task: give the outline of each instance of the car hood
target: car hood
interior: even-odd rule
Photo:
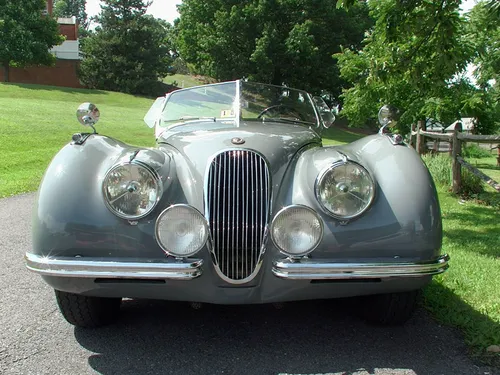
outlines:
[[[254,122],[242,123],[238,128],[231,123],[212,122],[206,123],[186,124],[165,132],[158,138],[159,149],[169,155],[172,161],[172,171],[169,177],[179,185],[179,189],[169,189],[168,192],[177,191],[183,195],[176,197],[175,201],[183,201],[203,212],[204,183],[208,167],[213,157],[224,150],[237,149],[243,149],[256,151],[266,159],[271,177],[273,189],[279,189],[286,171],[292,159],[300,149],[307,145],[314,144],[319,146],[321,139],[315,131],[299,125]],[[233,143],[234,138],[239,138],[245,142],[241,144]]]
[[[203,122],[178,126],[169,131],[164,132],[158,139],[158,143],[171,145],[188,159],[203,169],[203,173],[208,161],[220,151],[230,149],[248,149],[256,151],[263,155],[269,163],[271,169],[278,169],[286,165],[299,149],[308,144],[321,142],[321,138],[315,131],[303,126],[277,123],[247,122],[242,122],[238,128],[231,122]],[[244,143],[238,144],[237,139]]]

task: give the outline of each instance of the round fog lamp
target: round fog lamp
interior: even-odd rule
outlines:
[[[167,254],[178,257],[188,257],[193,255],[199,251],[206,243],[208,236],[208,227],[205,219],[200,212],[191,206],[183,205],[173,205],[164,210],[159,216],[157,220],[155,230],[157,242],[160,246]]]
[[[314,210],[305,206],[295,205],[286,207],[277,213],[271,224],[271,236],[274,243],[282,252],[290,256],[302,256],[306,255],[315,249],[321,240],[323,235],[323,223]]]

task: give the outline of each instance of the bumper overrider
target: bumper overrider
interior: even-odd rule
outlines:
[[[151,279],[190,280],[196,278],[202,274],[203,259],[186,259],[180,260],[169,258],[144,261],[144,259],[117,259],[81,257],[50,257],[27,253],[25,256],[27,268],[31,271],[46,276],[86,278]],[[300,280],[343,280],[400,277],[419,277],[440,274],[448,268],[449,255],[445,254],[431,260],[408,262],[387,262],[347,263],[330,260],[306,258],[295,260],[288,258],[273,261],[272,273],[276,276],[283,279]]]

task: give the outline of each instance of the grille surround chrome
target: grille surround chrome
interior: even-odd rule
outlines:
[[[221,279],[230,284],[244,284],[249,282],[255,278],[261,268],[268,238],[272,204],[272,178],[268,161],[261,153],[252,149],[242,148],[230,148],[218,152],[209,158],[205,174],[204,187],[204,207],[205,217],[209,225],[209,235],[208,248],[210,252],[214,268]],[[215,175],[211,179],[213,170],[220,172],[223,168],[222,166],[214,167],[214,163],[220,157],[229,156],[234,152],[239,152],[246,153],[247,169],[242,171],[238,170],[237,175],[250,171],[248,161],[250,157],[255,157],[259,163],[263,166],[262,170],[264,177],[264,182],[261,183],[261,187],[264,191],[261,194],[263,209],[261,216],[263,220],[261,224],[261,229],[258,233],[260,241],[253,246],[253,251],[252,255],[256,255],[255,262],[251,271],[242,278],[233,278],[228,276],[220,266],[220,254],[222,250],[219,249],[219,234],[213,229],[216,222],[219,229],[220,217],[211,212],[211,199],[213,199],[213,194],[217,194],[220,198],[220,193],[211,182],[215,179]],[[236,231],[237,241],[240,240],[242,247],[244,239],[242,234],[241,239],[239,239],[239,232]],[[246,224],[252,224],[248,220]],[[241,187],[237,184],[237,189]],[[256,218],[259,213],[255,213]],[[255,167],[255,165],[251,165],[250,167]]]

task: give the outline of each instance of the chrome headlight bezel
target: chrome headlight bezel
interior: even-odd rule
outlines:
[[[156,219],[154,231],[155,235],[156,241],[162,250],[168,255],[178,258],[187,258],[192,256],[202,250],[209,240],[210,233],[209,230],[209,225],[205,217],[201,213],[201,212],[194,207],[187,204],[175,204],[168,207],[161,212]],[[159,234],[160,225],[164,216],[172,210],[178,208],[184,208],[190,210],[199,217],[200,220],[204,227],[205,231],[204,239],[201,245],[194,251],[188,253],[182,254],[178,254],[172,251],[165,246],[165,243],[163,243]]]
[[[351,160],[341,160],[330,165],[323,169],[318,175],[315,182],[315,193],[316,199],[321,207],[325,213],[334,218],[343,221],[347,221],[352,220],[359,217],[365,213],[371,206],[375,198],[376,194],[376,187],[375,180],[367,169],[359,163]],[[340,215],[333,212],[326,206],[321,198],[321,186],[325,178],[334,170],[347,164],[351,164],[362,170],[368,178],[371,185],[371,194],[368,202],[363,209],[359,211],[354,214],[348,215]]]
[[[157,205],[163,194],[163,186],[161,178],[154,168],[143,162],[136,160],[131,160],[133,161],[119,163],[110,168],[106,173],[102,182],[102,192],[104,201],[108,209],[115,215],[120,218],[127,220],[137,220],[145,217],[153,211]],[[154,202],[148,210],[139,215],[128,215],[116,209],[107,198],[107,186],[108,176],[118,169],[129,165],[133,165],[144,170],[154,183],[156,187],[156,198]]]
[[[302,205],[298,204],[295,204],[284,207],[278,211],[274,217],[271,223],[269,232],[271,239],[273,243],[280,252],[292,258],[299,258],[307,255],[314,251],[318,247],[322,240],[324,235],[324,225],[323,221],[318,213],[313,209],[307,206]],[[320,230],[319,240],[311,247],[305,251],[298,253],[294,254],[284,249],[278,243],[275,238],[274,232],[274,228],[279,217],[284,214],[291,209],[302,209],[309,212],[313,214],[318,221]]]

